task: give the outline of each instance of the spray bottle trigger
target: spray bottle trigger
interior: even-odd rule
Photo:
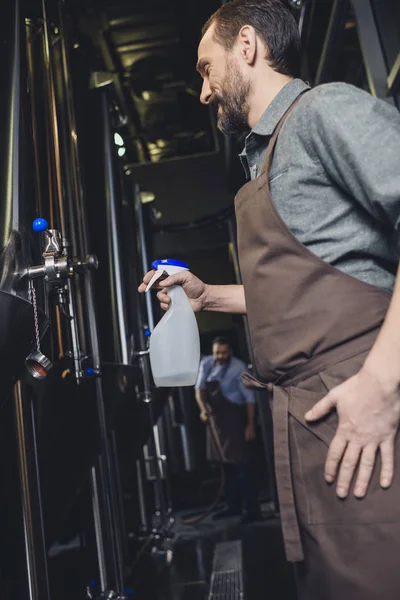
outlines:
[[[165,278],[169,276],[168,272],[164,270],[157,270],[151,279],[146,288],[145,292],[148,292],[155,283],[161,278],[165,279]]]

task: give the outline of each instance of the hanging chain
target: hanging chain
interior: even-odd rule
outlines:
[[[39,320],[38,315],[37,304],[36,293],[34,285],[31,279],[29,281],[29,285],[28,289],[29,299],[32,304],[34,317],[35,336],[36,340],[36,348],[38,352],[41,352],[40,343]]]

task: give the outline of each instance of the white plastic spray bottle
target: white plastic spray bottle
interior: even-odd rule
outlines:
[[[189,300],[181,286],[177,285],[168,288],[168,294],[171,299],[170,307],[154,329],[150,337],[150,363],[155,384],[159,387],[192,386],[196,383],[200,360],[200,342],[197,322]],[[146,293],[162,275],[169,275],[189,269],[188,265],[181,261],[173,259],[165,259],[152,262],[152,266],[156,271],[146,289]]]

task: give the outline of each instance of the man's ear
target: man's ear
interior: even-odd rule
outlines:
[[[238,36],[239,50],[242,57],[249,66],[253,65],[256,59],[257,53],[257,38],[255,28],[249,25],[244,25],[240,30]]]

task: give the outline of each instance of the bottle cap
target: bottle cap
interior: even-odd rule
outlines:
[[[177,259],[160,259],[162,260],[157,260],[152,262],[152,265],[153,269],[157,270],[164,269],[169,266],[176,267],[180,267],[180,268],[189,270],[189,266],[184,262]]]

